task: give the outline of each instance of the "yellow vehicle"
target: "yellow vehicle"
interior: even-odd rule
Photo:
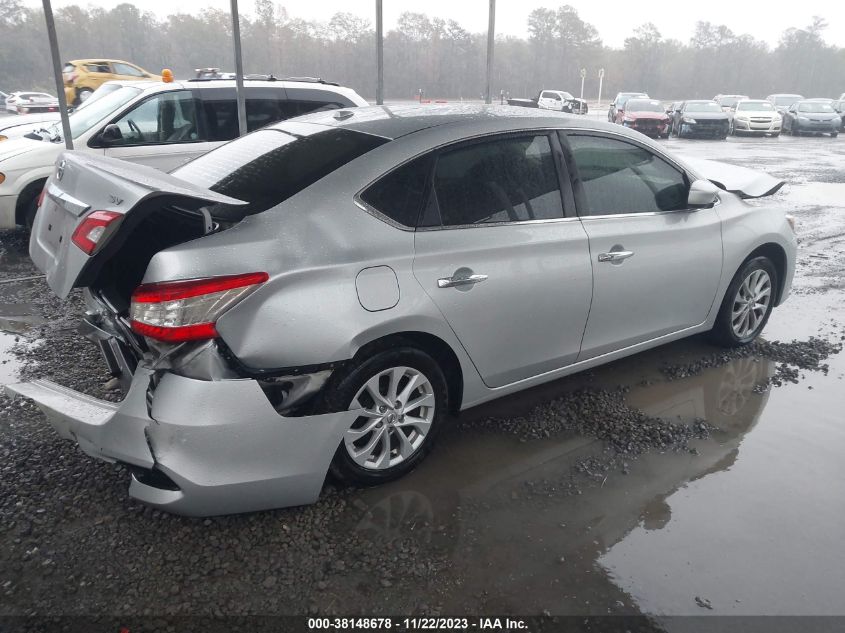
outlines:
[[[120,60],[94,58],[82,60],[73,60],[66,63],[62,69],[65,88],[65,95],[69,105],[77,105],[85,100],[104,82],[115,79],[122,80],[161,80],[161,76],[153,74],[133,64]]]

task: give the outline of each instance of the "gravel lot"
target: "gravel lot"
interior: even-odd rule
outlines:
[[[34,405],[0,396],[0,615],[174,615],[528,613],[641,613],[651,609],[619,576],[601,567],[599,560],[639,525],[661,531],[671,495],[688,484],[730,468],[746,435],[757,437],[778,425],[766,404],[770,393],[782,388],[805,404],[809,385],[822,393],[843,376],[838,355],[845,332],[832,307],[843,305],[841,259],[813,257],[845,246],[832,221],[843,212],[826,198],[814,202],[812,186],[827,182],[842,195],[843,152],[828,139],[802,139],[803,153],[822,145],[839,169],[810,167],[800,172],[777,161],[778,140],[732,141],[724,144],[669,141],[678,148],[712,158],[717,149],[739,164],[758,163],[777,175],[781,168],[796,185],[775,203],[795,208],[804,237],[795,294],[784,307],[783,327],[776,310],[767,339],[740,351],[724,352],[697,340],[675,344],[467,412],[445,433],[434,456],[404,481],[369,490],[341,489],[329,481],[319,502],[313,506],[202,520],[172,516],[135,503],[127,495],[127,474],[122,467],[95,461],[56,436]],[[7,283],[37,274],[26,258],[26,237],[16,230],[0,234],[0,373],[4,380],[44,376],[103,399],[119,400],[96,350],[75,332],[75,318],[81,308],[78,296],[60,303],[39,279]],[[693,592],[672,604],[680,612],[720,611],[725,604]],[[781,490],[785,503],[802,492],[797,486]],[[825,462],[829,473],[843,475],[840,464]],[[833,410],[833,403],[819,394],[821,411]],[[725,398],[742,402],[732,414]],[[736,592],[743,583],[743,571],[738,572]],[[802,422],[812,429],[813,414]]]

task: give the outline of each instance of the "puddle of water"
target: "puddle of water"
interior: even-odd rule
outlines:
[[[711,602],[713,614],[845,615],[841,592],[845,579],[845,551],[842,547],[842,526],[845,515],[845,470],[841,457],[845,448],[845,431],[841,417],[844,358],[838,355],[831,361],[831,376],[809,373],[802,383],[773,390],[753,431],[746,433],[731,459],[712,472],[689,483],[664,499],[666,519],[657,531],[641,523],[598,559],[617,585],[633,597],[643,612],[655,614],[703,614],[694,601],[696,595]]]
[[[16,382],[20,365],[19,361],[11,351],[12,347],[17,344],[15,340],[16,336],[0,331],[0,385]]]

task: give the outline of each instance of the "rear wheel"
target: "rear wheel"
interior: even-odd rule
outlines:
[[[93,90],[89,88],[82,88],[77,91],[77,100],[79,104],[83,103],[93,94]]]
[[[755,340],[767,323],[774,305],[775,293],[778,281],[777,272],[772,262],[766,257],[755,257],[744,264],[734,277],[726,292],[711,334],[715,342],[728,347],[738,347],[746,345]]]
[[[333,474],[342,480],[361,485],[373,485],[399,478],[413,469],[430,451],[448,408],[448,392],[445,378],[440,366],[427,354],[410,346],[379,353],[342,371],[341,375],[332,376],[331,384],[326,386],[323,407],[328,410],[360,410],[360,415],[352,422],[336,452],[331,469]]]
[[[836,138],[838,136],[838,132],[833,132],[830,134],[831,138]]]

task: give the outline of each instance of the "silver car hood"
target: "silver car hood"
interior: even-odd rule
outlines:
[[[690,166],[698,175],[710,181],[717,186],[742,198],[757,198],[775,194],[786,182],[763,172],[716,161],[701,159],[685,159],[686,164]]]

